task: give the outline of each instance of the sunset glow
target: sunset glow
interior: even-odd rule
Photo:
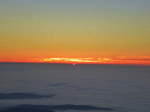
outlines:
[[[91,58],[47,58],[43,59],[44,62],[48,62],[52,63],[50,62],[55,63],[104,63],[112,61],[110,60],[112,59],[104,58],[95,58],[97,59]]]
[[[40,62],[49,63],[61,63],[76,64],[130,64],[145,65],[150,65],[150,57],[136,58],[129,58],[125,57],[127,58],[48,58],[40,59],[39,63]]]
[[[49,63],[78,63],[115,64],[150,64],[150,32],[149,30],[150,26],[149,22],[150,18],[150,0],[112,0],[108,1],[102,0],[18,0],[12,1],[4,0],[0,2],[0,62],[20,62]]]
[[[105,58],[107,57],[103,58],[105,57],[101,58],[91,58],[93,57],[89,58],[90,57],[86,58],[70,58],[58,57],[60,58],[56,57],[57,58],[50,57],[52,58],[26,58],[22,59],[24,58],[20,59],[1,59],[0,62],[5,62],[9,63],[7,62],[24,63],[57,63],[72,64],[127,64],[142,65],[150,65],[150,57],[136,58],[138,57],[134,58],[133,57],[131,58],[126,58],[128,57],[124,58],[123,57],[121,58]]]

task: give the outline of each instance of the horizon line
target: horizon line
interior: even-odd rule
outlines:
[[[72,66],[81,65],[110,65],[123,66],[150,66],[150,64],[143,64],[137,63],[139,64],[133,63],[128,64],[126,63],[75,63],[77,64],[70,63],[54,63],[40,62],[0,62],[0,64],[58,64],[62,65],[60,64],[69,65],[74,65]]]
[[[52,57],[50,58],[19,58],[13,59],[15,58],[0,59],[0,63],[47,63],[64,64],[108,64],[113,65],[111,64],[122,65],[146,65],[150,66],[150,57],[146,57],[138,58],[140,57],[132,58],[130,57],[126,58],[128,57],[122,58],[108,58],[104,57],[106,58],[99,57],[93,58],[95,57],[81,58],[64,58]]]

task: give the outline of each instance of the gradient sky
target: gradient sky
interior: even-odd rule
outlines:
[[[149,57],[150,55],[150,0],[1,0],[0,3],[0,59],[14,58],[18,58],[47,57]]]

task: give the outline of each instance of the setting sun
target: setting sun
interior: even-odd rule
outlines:
[[[56,57],[58,58],[47,58],[41,59],[40,58],[41,62],[48,63],[66,63],[70,64],[68,63],[73,64],[137,64],[150,65],[150,61],[149,58],[140,59],[136,59],[124,58],[117,59],[113,58],[115,59],[107,58],[60,58]]]
[[[46,58],[42,60],[45,62],[54,63],[100,63],[99,59],[85,58]]]

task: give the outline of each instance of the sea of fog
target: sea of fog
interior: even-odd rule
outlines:
[[[56,64],[40,64],[6,63],[1,63],[0,66],[0,112],[150,112],[150,66],[109,65],[86,65]]]

